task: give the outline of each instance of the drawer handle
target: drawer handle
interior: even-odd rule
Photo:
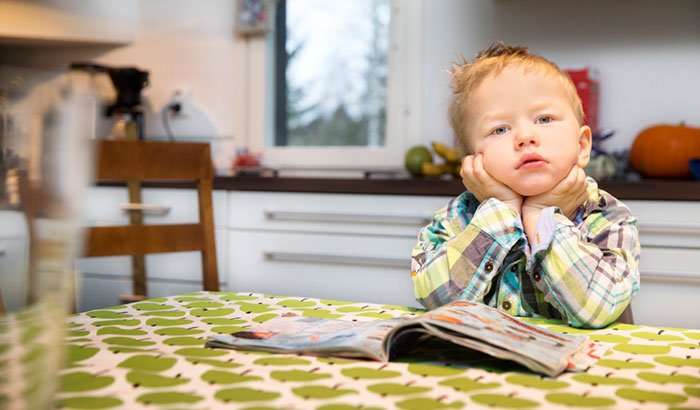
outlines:
[[[171,206],[166,205],[162,205],[139,203],[120,203],[120,209],[124,211],[141,211],[150,213],[155,214],[166,214],[170,212]]]
[[[409,259],[384,258],[376,257],[353,256],[326,254],[299,253],[287,252],[280,252],[266,251],[262,253],[267,261],[292,262],[353,265],[359,265],[383,267],[402,268],[410,269],[410,264]]]
[[[267,220],[288,221],[301,221],[332,222],[355,223],[390,224],[398,225],[423,226],[429,223],[431,219],[426,217],[416,216],[384,215],[352,214],[290,211],[271,211],[267,210],[263,212]]]
[[[684,273],[682,272],[668,273],[660,271],[653,271],[643,270],[641,273],[641,280],[645,281],[667,283],[680,283],[700,285],[700,275],[693,273]]]
[[[687,235],[700,235],[700,224],[674,223],[655,223],[642,223],[639,227],[640,233],[651,234],[664,234]]]

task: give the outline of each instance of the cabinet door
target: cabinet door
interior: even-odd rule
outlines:
[[[26,238],[12,239],[0,238],[0,289],[5,307],[7,311],[15,311],[25,306],[27,302],[28,282],[28,276],[27,272],[28,266],[28,248]]]
[[[330,299],[416,306],[410,272],[410,253],[415,240],[408,238],[366,237],[362,235],[345,235],[281,232],[260,232],[244,230],[232,230],[229,237],[229,287],[230,291],[259,292],[280,295],[316,297]]]

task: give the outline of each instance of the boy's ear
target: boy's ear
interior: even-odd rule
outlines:
[[[591,130],[589,126],[584,125],[580,128],[579,133],[579,138],[578,142],[579,150],[577,163],[579,167],[584,168],[589,162],[590,158],[590,154],[592,146],[592,134]]]

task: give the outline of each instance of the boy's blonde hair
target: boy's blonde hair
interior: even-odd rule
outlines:
[[[460,147],[465,155],[473,153],[466,132],[467,121],[465,116],[469,98],[476,88],[489,74],[501,72],[506,66],[517,64],[526,69],[542,70],[546,73],[554,75],[561,83],[569,97],[579,124],[584,125],[584,114],[581,101],[574,84],[568,75],[556,65],[543,57],[529,53],[526,47],[512,47],[500,42],[496,42],[486,49],[479,52],[472,63],[467,62],[463,57],[461,63],[453,65],[451,72],[453,92],[448,111],[451,124],[459,143]]]

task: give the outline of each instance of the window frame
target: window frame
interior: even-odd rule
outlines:
[[[403,155],[406,149],[420,142],[421,82],[421,33],[423,0],[391,0],[389,71],[387,80],[386,131],[384,147],[332,146],[327,147],[315,146],[274,146],[277,125],[275,117],[276,103],[274,94],[279,82],[276,76],[275,62],[276,32],[268,33],[262,40],[252,40],[248,47],[248,61],[247,132],[246,145],[255,152],[261,152],[266,163],[275,168],[366,170],[394,169],[403,167]],[[263,75],[251,67],[265,67]]]

